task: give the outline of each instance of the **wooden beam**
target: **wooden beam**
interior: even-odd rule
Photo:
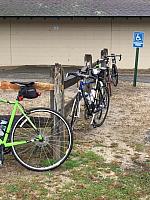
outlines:
[[[47,83],[39,82],[35,82],[35,88],[38,89],[48,91],[54,90],[54,84]]]
[[[35,82],[35,84],[34,85],[36,89],[48,91],[54,90],[54,84],[39,82]],[[19,90],[20,87],[16,84],[11,84],[10,82],[6,81],[1,81],[0,84],[0,89],[5,90]]]

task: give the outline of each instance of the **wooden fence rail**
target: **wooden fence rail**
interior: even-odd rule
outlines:
[[[35,88],[40,90],[49,91],[54,90],[54,84],[46,83],[39,82],[35,82],[34,87],[35,85]],[[11,84],[10,82],[6,81],[1,81],[0,84],[0,89],[3,90],[19,90],[19,86],[15,84]]]

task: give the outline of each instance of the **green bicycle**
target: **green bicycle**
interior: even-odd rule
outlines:
[[[4,152],[10,148],[11,148],[14,155],[17,160],[21,164],[28,169],[36,171],[44,171],[51,170],[61,165],[68,157],[72,149],[73,142],[73,138],[71,129],[64,117],[57,112],[48,108],[34,108],[29,110],[25,110],[23,106],[19,103],[25,98],[31,99],[39,96],[34,86],[34,82],[11,82],[12,84],[16,84],[20,86],[19,92],[17,98],[14,102],[10,101],[0,98],[0,102],[9,104],[13,105],[10,118],[3,136],[0,139],[0,149],[1,147],[0,155],[2,163],[4,162]],[[15,119],[17,110],[19,110],[21,114],[18,119]]]

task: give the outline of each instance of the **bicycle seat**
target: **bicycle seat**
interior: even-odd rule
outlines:
[[[34,82],[21,82],[17,81],[13,81],[9,83],[14,84],[16,84],[20,86],[30,86],[34,85]]]

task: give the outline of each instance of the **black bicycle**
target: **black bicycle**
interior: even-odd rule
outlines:
[[[100,77],[101,77],[105,83],[108,89],[109,95],[110,96],[112,95],[111,82],[111,74],[109,64],[109,58],[108,56],[104,56],[103,58],[97,60],[97,62],[95,66],[95,68],[99,68],[100,70],[99,78]]]
[[[72,128],[74,128],[74,126],[76,119],[80,117],[81,105],[81,101],[83,98],[84,106],[84,113],[85,119],[87,119],[91,118],[90,123],[93,127],[97,127],[102,125],[104,122],[106,118],[108,112],[109,104],[109,95],[108,90],[105,84],[102,79],[98,76],[99,71],[97,71],[97,75],[94,71],[92,72],[93,69],[87,69],[87,71],[85,72],[80,71],[76,73],[68,73],[68,76],[71,75],[75,76],[79,78],[79,88],[74,100],[71,112],[71,121],[70,123]]]
[[[97,60],[97,64],[95,66],[96,68],[100,68],[101,69],[101,73],[98,75],[102,77],[106,84],[109,92],[110,97],[112,95],[112,91],[111,84],[112,82],[115,87],[118,85],[118,71],[116,63],[116,57],[119,57],[119,61],[121,61],[121,54],[119,55],[112,54],[109,56],[110,55],[105,56],[104,55],[102,59]],[[112,66],[111,69],[109,65],[110,61],[110,58],[112,58]]]
[[[111,75],[111,81],[115,87],[118,85],[118,78],[119,74],[118,76],[118,71],[116,63],[116,57],[119,57],[119,61],[121,61],[122,54],[121,56],[121,54],[119,55],[111,54],[111,56],[108,56],[112,58],[112,62]]]

